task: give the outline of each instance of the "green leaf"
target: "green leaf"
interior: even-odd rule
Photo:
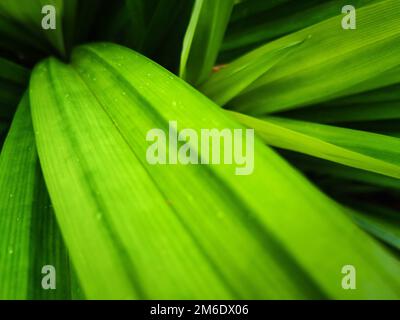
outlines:
[[[216,60],[231,13],[233,8],[234,0],[196,0],[194,6],[193,11],[188,28],[185,35],[181,57],[180,72],[181,77],[193,85],[198,85],[205,81],[211,74],[212,68],[215,64]]]
[[[337,200],[346,204],[348,213],[361,228],[375,237],[399,250],[399,212],[383,207],[381,197],[377,193],[394,194],[394,200],[399,196],[392,190],[400,190],[400,180],[345,166],[324,160],[307,156],[302,154],[297,154],[291,151],[283,151],[282,154],[294,165],[312,177],[324,191],[336,196]],[[349,196],[349,192],[354,193],[362,193],[363,199],[369,199],[363,202],[355,201],[353,195]],[[375,194],[365,195],[365,192],[370,193],[372,190]],[[361,182],[361,184],[353,182]]]
[[[286,58],[279,65],[260,77],[228,105],[232,108],[241,112],[257,115],[296,108],[321,102],[348,95],[389,85],[386,75],[392,70],[399,67],[400,47],[400,2],[393,0],[385,0],[357,9],[357,30],[343,30],[341,26],[342,14],[265,45],[251,53],[255,56],[256,52],[276,49],[297,41],[301,41],[308,38],[301,47]]]
[[[323,1],[319,0],[297,1],[289,1],[285,0],[275,1],[264,1],[247,1],[238,6],[237,11],[242,10],[242,15],[248,12],[243,10],[248,6],[252,14],[244,19],[242,19],[237,22],[233,21],[229,26],[222,48],[222,57],[233,50],[244,49],[253,49],[270,41],[305,28],[340,14],[343,6],[350,3],[345,0],[333,0]],[[376,0],[356,0],[351,3],[357,10],[366,5],[376,2]],[[267,7],[263,10],[254,12],[252,6],[256,6],[259,2],[259,7]],[[269,10],[264,10],[269,6]]]
[[[400,100],[400,85],[398,82],[397,84],[378,89],[347,97],[335,100],[331,102],[327,102],[326,105],[344,105],[363,104],[378,103],[391,102],[395,102]]]
[[[254,156],[255,166],[253,175],[234,176],[234,165],[151,165],[146,161],[147,131],[156,128],[167,129],[169,120],[176,120],[179,128],[191,128],[199,133],[202,128],[237,129],[242,127],[225,115],[220,108],[182,81],[147,59],[125,48],[107,44],[82,47],[74,53],[72,68],[52,59],[40,64],[33,72],[30,95],[37,144],[43,171],[58,220],[80,280],[88,298],[313,298],[334,297],[339,298],[398,297],[400,265],[392,255],[354,225],[337,205],[322,194],[272,151],[256,139]],[[357,291],[345,291],[340,288],[342,266],[350,263],[360,268]],[[200,157],[205,155],[193,145]]]
[[[294,120],[284,118],[272,117],[267,117],[262,120],[241,114],[232,112],[231,114],[242,123],[247,126],[255,129],[260,137],[269,145],[300,152],[350,166],[400,179],[400,140],[397,138],[361,131]]]
[[[262,75],[277,65],[300,46],[303,41],[298,41],[279,48],[262,50],[254,51],[240,58],[228,66],[213,74],[200,88],[202,92],[219,105],[224,105],[242,92],[257,79]]]
[[[245,294],[262,297],[263,292],[256,282],[264,278],[262,272],[265,268],[260,262],[259,271],[255,271],[256,277],[248,279],[246,284],[235,283],[231,280],[240,276],[249,277],[246,273],[249,263],[234,253],[241,247],[252,251],[248,258],[258,259],[280,274],[277,266],[273,264],[261,245],[236,222],[224,221],[224,215],[230,210],[214,196],[203,200],[217,210],[209,216],[209,220],[195,219],[199,225],[186,230],[185,225],[193,213],[201,210],[194,200],[194,193],[189,199],[188,192],[178,189],[185,198],[183,202],[186,217],[181,213],[177,218],[174,207],[182,208],[174,191],[165,196],[159,190],[143,166],[107,114],[74,70],[51,60],[49,73],[38,69],[33,75],[31,94],[36,128],[41,132],[37,137],[43,167],[58,216],[80,278],[89,298],[105,297],[112,298],[192,297],[231,297]],[[63,127],[51,126],[42,120],[46,114],[54,119],[62,119],[65,124],[78,126],[68,133]],[[78,101],[88,113],[81,113],[79,122],[74,121],[72,104]],[[53,171],[48,171],[56,157],[66,157],[72,159]],[[64,197],[57,196],[57,190],[66,191],[74,187],[74,198],[66,201]],[[97,137],[95,145],[87,141],[87,136],[77,133],[82,129]],[[41,149],[53,141],[63,145],[63,149]],[[60,185],[60,175],[67,169],[72,171],[70,177]],[[57,95],[43,96],[42,92],[54,89]],[[223,243],[226,237],[235,243],[234,247]],[[210,234],[210,241],[201,236],[206,229]],[[221,268],[230,262],[236,263],[226,271]],[[48,132],[48,127],[54,135],[51,140],[46,139]],[[221,234],[219,228],[222,223],[228,229]],[[215,188],[215,182],[209,177],[210,187]],[[301,295],[288,290],[284,295]],[[243,236],[240,241],[233,239],[239,233]],[[142,149],[146,146],[145,137],[142,137]],[[75,139],[80,149],[72,148]],[[190,211],[186,208],[191,202],[194,207]],[[55,71],[59,77],[49,78]],[[68,82],[68,88],[62,84],[67,78]],[[222,252],[227,253],[227,258],[220,257]],[[94,147],[98,152],[87,152]],[[182,181],[176,183],[183,189]],[[112,272],[113,282],[108,280]],[[158,276],[162,269],[164,277]],[[76,205],[80,207],[79,211],[74,210]],[[226,284],[226,277],[232,279]],[[158,179],[168,178],[159,175]],[[56,101],[62,103],[59,108]],[[192,231],[197,236],[192,238]],[[103,142],[99,147],[98,140]],[[168,186],[164,182],[163,189]]]
[[[67,299],[71,296],[69,259],[56,223],[48,194],[42,176],[36,151],[31,119],[30,114],[28,97],[25,96],[20,104],[0,157],[0,281],[1,285],[0,294],[0,299]],[[56,290],[44,290],[41,283],[43,278],[42,267],[50,264],[56,268]]]

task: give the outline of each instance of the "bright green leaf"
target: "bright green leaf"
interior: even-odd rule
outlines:
[[[277,66],[264,74],[255,81],[228,105],[238,111],[257,115],[300,107],[317,103],[352,94],[385,86],[395,83],[388,83],[388,78],[398,82],[395,76],[388,76],[392,70],[399,67],[400,59],[400,2],[396,0],[385,0],[357,9],[357,30],[343,30],[341,26],[342,14],[285,37],[272,42],[248,54],[253,56],[258,52],[280,48],[296,41],[302,41],[308,37],[304,44],[287,57]]]
[[[398,138],[360,131],[349,129],[275,117],[267,117],[263,120],[236,113],[230,112],[235,118],[248,127],[254,128],[261,138],[262,137],[267,144],[277,147],[291,150],[307,154],[343,164],[400,179],[400,141]]]
[[[67,299],[71,297],[70,276],[70,267],[68,257],[54,215],[48,194],[43,179],[36,150],[30,113],[28,96],[25,96],[20,104],[0,157],[0,262],[0,299]],[[56,269],[56,290],[43,290],[42,285],[42,268],[47,265],[53,265]]]
[[[397,298],[400,286],[400,265],[391,254],[355,226],[337,205],[322,194],[273,152],[257,140],[255,144],[255,172],[248,176],[234,176],[234,165],[197,166],[193,165],[151,166],[146,159],[146,133],[153,128],[167,129],[168,120],[177,120],[179,128],[191,128],[198,132],[203,128],[232,129],[241,127],[225,115],[218,107],[185,83],[147,59],[122,47],[104,44],[84,47],[75,52],[73,69],[54,60],[46,61],[36,68],[33,75],[30,94],[40,160],[58,220],[80,280],[89,298],[231,298],[318,297],[355,298],[378,297]],[[359,277],[357,290],[350,292],[340,288],[342,266],[351,263],[363,269]]]

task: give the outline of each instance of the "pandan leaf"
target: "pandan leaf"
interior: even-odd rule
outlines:
[[[336,98],[382,87],[398,82],[395,76],[388,76],[392,70],[399,67],[400,47],[400,3],[395,0],[385,0],[357,9],[357,30],[343,30],[341,24],[342,14],[300,31],[267,44],[248,54],[247,57],[256,56],[257,52],[272,51],[286,46],[296,41],[307,39],[301,47],[288,56],[278,65],[262,75],[250,85],[237,97],[229,103],[229,107],[241,112],[257,115],[296,108],[318,103]],[[229,66],[220,72],[229,73]],[[252,60],[251,65],[257,64],[258,60]],[[395,81],[391,83],[388,79]]]
[[[0,285],[0,299],[71,299],[70,272],[69,260],[55,219],[50,200],[43,179],[36,150],[28,99],[25,95],[19,106],[0,156]],[[42,279],[46,275],[42,273],[42,268],[48,265],[55,267],[56,273],[56,290],[44,290],[42,286]]]
[[[219,105],[224,105],[226,104],[242,92],[257,79],[262,75],[277,65],[300,46],[303,41],[297,41],[282,47],[271,50],[268,48],[264,50],[255,51],[244,56],[216,73],[200,87],[201,91]]]
[[[256,129],[256,131],[263,139],[269,145],[304,153],[353,167],[373,172],[400,179],[400,140],[397,138],[366,132],[349,129],[275,117],[267,117],[263,120],[240,114],[231,112],[231,114],[243,124]]]
[[[269,1],[264,1],[247,1],[238,6],[237,11],[241,10],[243,15],[247,12],[245,8],[249,6],[248,11],[253,13],[248,16],[238,21],[234,21],[229,25],[227,34],[223,43],[221,55],[224,56],[233,51],[241,49],[249,51],[270,41],[313,25],[340,14],[344,6],[350,3],[345,0],[329,0],[325,1],[317,0],[297,1],[293,0]],[[376,2],[376,0],[356,0],[351,3],[357,10],[366,5]],[[261,3],[257,6],[271,7],[269,10],[252,12],[252,6],[258,5],[256,3]],[[281,4],[276,7],[276,3]]]
[[[196,0],[194,6],[190,22],[185,35],[181,57],[180,72],[180,76],[191,84],[196,85],[200,84],[206,80],[211,74],[212,68],[215,64],[217,57],[230,16],[233,8],[234,0]]]
[[[271,150],[256,139],[254,156],[255,166],[253,175],[235,176],[234,165],[150,165],[146,159],[148,131],[155,128],[167,129],[168,121],[177,120],[179,130],[192,127],[198,134],[202,128],[235,129],[243,128],[225,115],[220,108],[179,79],[144,57],[125,48],[108,44],[81,47],[73,56],[73,68],[52,59],[41,63],[33,72],[30,89],[33,119],[40,160],[52,202],[79,278],[88,298],[278,298],[311,297],[360,298],[375,297],[398,298],[400,264],[392,255],[354,225],[338,205],[327,198]],[[341,267],[346,264],[353,264],[360,268],[357,290],[341,290]],[[193,144],[200,157],[205,155]]]

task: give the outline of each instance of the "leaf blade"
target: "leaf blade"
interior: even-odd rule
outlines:
[[[397,138],[366,132],[342,128],[283,118],[273,117],[267,117],[263,120],[237,113],[230,113],[244,124],[256,129],[259,134],[267,143],[277,147],[296,151],[304,153],[357,168],[362,169],[400,179],[400,155],[398,152],[400,145],[400,140]]]
[[[41,173],[38,161],[29,109],[29,100],[26,95],[21,102],[0,157],[0,207],[1,211],[0,222],[0,256],[1,260],[0,269],[1,288],[0,293],[0,299],[70,299],[71,288],[69,282],[69,275],[70,269],[68,257],[52,211],[51,205]],[[57,282],[57,290],[44,290],[41,283],[43,275],[41,270],[44,265],[52,265],[60,275]]]
[[[203,82],[208,78],[215,63],[232,10],[234,2],[234,0],[196,0],[194,6],[191,19],[185,35],[181,56],[180,69],[180,76],[192,84],[197,85]]]

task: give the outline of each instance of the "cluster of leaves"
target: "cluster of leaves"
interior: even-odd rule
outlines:
[[[354,0],[357,11],[357,30],[343,30],[341,9],[348,1],[298,0],[101,0],[0,0],[0,140],[3,145],[0,157],[0,299],[165,299],[223,299],[400,298],[400,204],[400,2],[396,0]],[[255,145],[255,170],[251,176],[235,176],[232,165],[189,165],[151,166],[146,160],[146,133],[152,128],[167,128],[169,120],[176,120],[182,128],[254,128],[258,136]],[[41,267],[52,264],[57,270],[57,290],[42,290]],[[42,30],[42,5],[53,4],[57,10],[57,30]],[[342,266],[351,264],[357,268],[357,290],[342,290]]]

